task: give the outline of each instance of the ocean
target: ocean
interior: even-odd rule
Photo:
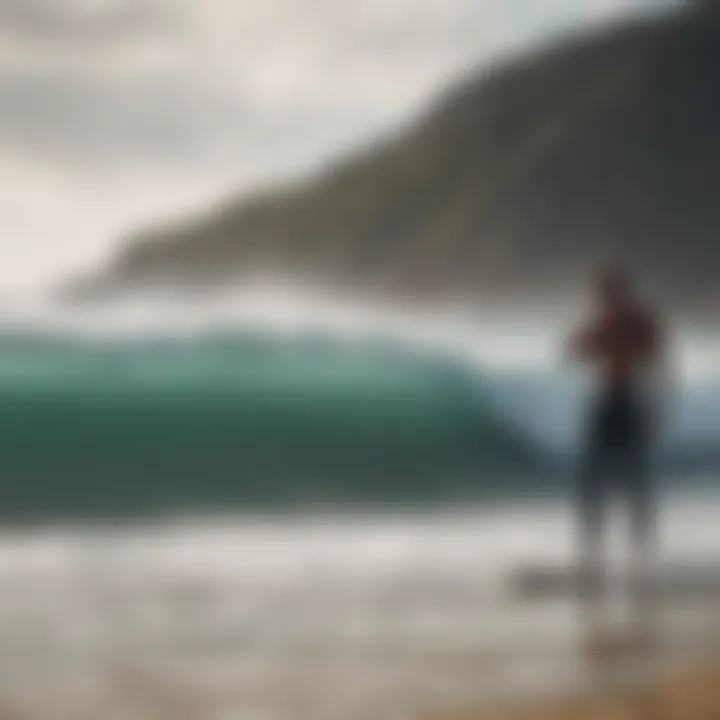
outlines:
[[[573,556],[572,452],[585,385],[566,370],[510,369],[383,339],[347,340],[323,333],[277,334],[248,328],[115,336],[8,328],[0,339],[0,517],[0,716],[60,720],[132,718],[197,720],[414,720],[422,710],[479,704],[496,692],[517,693],[582,682],[588,672],[579,659],[582,620],[572,602],[529,603],[509,593],[509,576],[518,569],[545,562],[568,563]],[[678,455],[665,479],[661,518],[663,559],[712,563],[720,547],[713,473],[720,403],[712,378],[689,384],[667,444]],[[625,534],[620,525],[614,538],[619,558]]]
[[[345,345],[325,338],[288,339],[242,334],[109,340],[29,335],[0,337],[0,432],[4,478],[0,491],[0,515],[9,522],[137,516],[190,511],[307,508],[361,504],[449,502],[499,490],[492,480],[534,474],[543,454],[496,409],[494,401],[462,364],[382,346]]]
[[[432,352],[389,341],[343,341],[328,334],[279,335],[250,329],[104,337],[58,332],[19,331],[0,333],[0,454],[4,478],[0,486],[0,518],[9,523],[130,519],[196,512],[315,510],[321,508],[451,505],[496,496],[567,493],[571,482],[572,459],[585,389],[581,380],[565,370],[537,371],[488,367],[436,350]],[[720,387],[708,380],[687,388],[666,444],[673,454],[663,462],[677,474],[701,474],[712,469],[717,458]]]

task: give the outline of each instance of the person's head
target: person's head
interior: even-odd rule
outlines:
[[[602,307],[613,308],[626,305],[631,302],[634,295],[634,288],[632,280],[626,270],[617,265],[606,265],[597,271],[594,281],[594,292],[597,300]]]

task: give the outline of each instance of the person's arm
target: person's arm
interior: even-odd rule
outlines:
[[[584,362],[593,359],[597,352],[598,346],[598,330],[595,323],[589,322],[585,322],[576,329],[568,338],[566,348],[566,354],[571,360]]]
[[[679,381],[676,360],[670,346],[666,324],[661,318],[654,318],[652,332],[652,366],[654,385],[654,403],[655,415],[654,422],[656,429],[660,430],[664,427],[673,408],[677,406],[679,391]]]

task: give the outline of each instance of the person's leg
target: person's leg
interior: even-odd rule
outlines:
[[[630,508],[633,574],[637,577],[641,591],[651,580],[651,573],[656,550],[657,536],[657,513],[656,494],[651,471],[650,450],[648,440],[643,432],[638,432],[633,446],[628,450],[627,487]]]
[[[631,470],[632,476],[630,486],[632,522],[632,537],[635,555],[640,558],[650,560],[655,553],[657,513],[655,491],[650,470],[650,460],[646,452],[642,451],[632,461]]]
[[[627,442],[625,446],[625,487],[629,507],[631,524],[632,558],[630,568],[630,591],[633,603],[634,625],[638,643],[649,652],[655,652],[658,629],[654,565],[656,550],[656,524],[657,518],[654,485],[651,470],[651,445],[648,427],[642,407],[636,407],[628,427]]]
[[[590,438],[581,461],[579,491],[579,545],[580,567],[583,590],[594,596],[601,590],[603,575],[604,528],[607,487],[606,477],[607,459],[602,434],[595,429]]]
[[[579,610],[587,652],[592,663],[600,662],[604,667],[608,641],[605,596],[604,536],[606,504],[609,487],[607,474],[608,468],[608,451],[604,424],[597,421],[591,429],[579,469],[579,521],[578,548],[580,565],[578,571]]]
[[[630,507],[632,542],[632,555],[630,575],[631,584],[629,589],[631,594],[633,625],[638,650],[654,655],[658,648],[659,628],[656,563],[656,527],[657,519],[655,495],[650,468],[649,452],[642,445],[630,459],[629,478]]]
[[[619,445],[624,474],[624,487],[629,505],[633,556],[636,565],[640,568],[651,559],[654,551],[656,511],[653,482],[651,470],[651,437],[648,413],[642,398],[629,396],[620,426]]]

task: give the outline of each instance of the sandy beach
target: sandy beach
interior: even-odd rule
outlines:
[[[669,673],[650,682],[642,683],[632,690],[620,691],[599,691],[573,696],[542,700],[529,703],[510,703],[501,707],[495,707],[477,711],[453,711],[426,714],[421,720],[709,720],[720,717],[720,665],[713,664],[708,666],[689,668]]]
[[[621,718],[622,698],[597,685],[595,672],[586,660],[587,622],[573,598],[531,602],[509,592],[511,571],[539,561],[562,562],[571,548],[569,514],[564,506],[550,503],[525,508],[515,505],[451,514],[261,520],[243,517],[184,520],[126,528],[104,527],[0,534],[0,720],[235,720],[483,720],[487,718]],[[689,715],[689,702],[711,697],[712,672],[674,674],[677,668],[713,666],[720,643],[716,601],[703,595],[670,601],[662,607],[661,662],[653,666],[654,686],[642,692],[679,710],[668,718],[718,718],[720,714]],[[664,537],[667,561],[706,558],[717,545],[717,502],[705,496],[668,503]],[[621,602],[608,622],[623,633],[631,620]]]

